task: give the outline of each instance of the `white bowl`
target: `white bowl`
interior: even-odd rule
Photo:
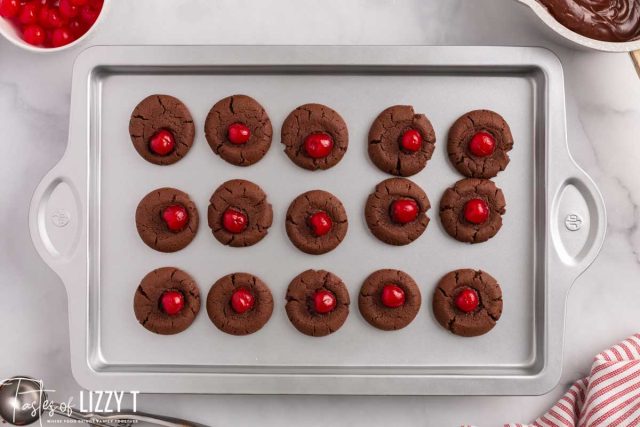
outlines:
[[[563,40],[568,41],[574,46],[579,46],[585,48],[593,49],[601,51],[616,52],[628,52],[640,49],[640,40],[636,40],[627,42],[608,42],[591,39],[572,31],[560,24],[548,11],[545,7],[536,0],[516,0],[527,6],[537,15],[547,28],[551,29],[555,34],[560,36]]]
[[[85,40],[91,34],[95,31],[96,27],[100,24],[106,14],[108,5],[110,4],[110,0],[104,0],[104,2],[100,13],[95,23],[89,28],[87,32],[77,39],[70,43],[60,47],[53,48],[34,46],[29,44],[22,39],[15,26],[10,22],[4,18],[0,17],[0,34],[5,38],[15,45],[29,51],[39,53],[50,53],[62,51],[71,48]]]

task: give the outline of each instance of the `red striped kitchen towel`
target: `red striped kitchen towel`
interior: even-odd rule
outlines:
[[[595,357],[589,377],[577,381],[562,398],[546,413],[537,419],[531,424],[505,424],[505,427],[590,427],[640,426],[640,334],[634,334],[618,344],[602,352]]]

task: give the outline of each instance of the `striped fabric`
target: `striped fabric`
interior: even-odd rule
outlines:
[[[597,355],[594,360],[589,377],[577,381],[560,400],[546,413],[537,419],[531,424],[505,424],[506,427],[605,427],[640,426],[640,334],[635,334],[630,337]]]

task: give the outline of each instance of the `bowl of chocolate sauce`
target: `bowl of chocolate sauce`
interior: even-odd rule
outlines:
[[[517,0],[532,9],[545,24],[562,37],[577,45],[603,51],[618,52],[635,51],[640,49],[640,0]]]

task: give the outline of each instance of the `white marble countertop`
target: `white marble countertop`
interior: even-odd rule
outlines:
[[[454,426],[465,422],[488,427],[509,421],[531,421],[555,401],[576,378],[587,375],[594,353],[640,329],[637,303],[640,299],[640,233],[638,229],[640,192],[640,82],[627,55],[580,51],[557,45],[540,27],[531,11],[511,0],[113,0],[106,20],[92,38],[78,48],[56,55],[32,55],[0,39],[0,125],[3,155],[0,160],[0,280],[0,317],[3,331],[0,352],[0,379],[22,373],[42,379],[61,396],[77,396],[79,388],[70,373],[66,294],[62,283],[42,262],[31,245],[27,222],[28,205],[32,191],[45,172],[61,158],[67,139],[70,88],[72,63],[79,51],[92,44],[402,44],[519,45],[546,46],[561,58],[566,80],[569,148],[579,164],[595,179],[605,198],[608,211],[608,234],[600,257],[572,288],[567,307],[564,371],[560,384],[548,395],[532,397],[385,397],[145,395],[139,398],[140,410],[168,413],[211,425],[388,426]]]

